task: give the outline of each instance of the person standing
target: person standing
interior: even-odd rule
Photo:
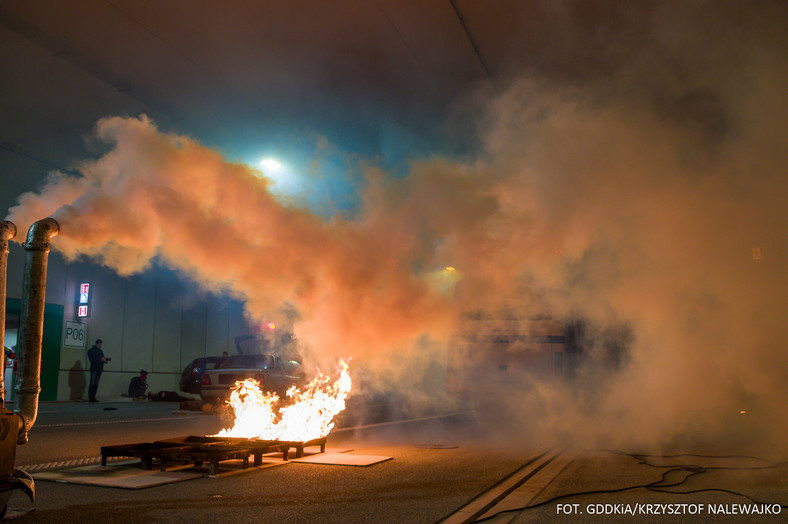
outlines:
[[[105,357],[102,348],[103,342],[101,339],[97,339],[92,347],[88,351],[87,353],[90,364],[90,381],[88,390],[89,402],[97,402],[96,395],[101,375],[103,371],[104,364],[110,361],[112,359]]]

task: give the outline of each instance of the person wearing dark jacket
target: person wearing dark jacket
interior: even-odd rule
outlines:
[[[144,370],[140,370],[140,375],[131,379],[128,389],[128,396],[134,399],[145,399],[145,394],[148,387],[146,380],[147,375],[147,371],[143,369]]]
[[[97,339],[94,345],[88,350],[87,354],[90,364],[90,381],[88,390],[89,402],[97,402],[96,395],[104,364],[110,361],[112,359],[105,357],[102,348],[103,342],[101,339]]]

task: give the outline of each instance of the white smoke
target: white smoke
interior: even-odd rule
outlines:
[[[556,320],[582,319],[588,327],[587,356],[574,381],[559,381],[524,375],[522,388],[500,391],[500,376],[479,374],[477,388],[496,393],[507,420],[547,438],[562,434],[654,444],[680,437],[730,435],[746,423],[783,446],[788,417],[783,405],[788,395],[785,308],[788,209],[785,173],[788,157],[786,73],[784,54],[738,49],[733,76],[713,53],[677,66],[655,61],[650,48],[628,66],[587,84],[521,75],[500,92],[482,91],[464,101],[478,120],[477,153],[473,160],[434,158],[414,162],[407,177],[393,177],[373,163],[366,165],[361,207],[353,219],[327,219],[275,199],[261,174],[185,137],[162,133],[148,118],[108,118],[98,122],[96,135],[111,147],[103,157],[80,164],[77,178],[54,172],[39,192],[23,194],[8,216],[22,230],[39,217],[54,216],[63,226],[55,246],[68,258],[92,256],[124,275],[144,270],[155,256],[214,291],[228,292],[245,301],[249,316],[262,319],[286,302],[298,311],[298,337],[330,356],[355,356],[372,370],[418,392],[425,375],[386,367],[413,354],[425,370],[443,350],[460,310],[495,310],[511,300],[514,283],[529,282],[543,294]],[[617,372],[607,371],[599,334],[624,326],[629,338]],[[438,275],[445,266],[455,267],[465,289],[455,301]],[[666,30],[657,46],[661,51],[677,48]],[[702,42],[684,42],[691,50],[705,49]]]

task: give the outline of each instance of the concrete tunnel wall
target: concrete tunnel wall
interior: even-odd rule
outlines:
[[[63,306],[63,331],[68,320],[86,322],[87,335],[84,349],[63,346],[65,332],[61,333],[59,353],[44,355],[47,371],[55,369],[46,359],[58,358],[56,391],[42,391],[42,399],[55,399],[61,401],[86,399],[89,380],[87,350],[98,337],[104,341],[103,350],[113,360],[105,366],[97,395],[100,401],[120,400],[126,392],[130,379],[142,369],[148,370],[149,391],[171,390],[179,392],[178,381],[183,368],[196,357],[218,355],[225,351],[235,354],[234,337],[251,332],[244,318],[241,302],[204,293],[194,284],[165,268],[157,267],[138,275],[122,277],[103,267],[89,262],[67,262],[53,249],[50,254],[47,278],[46,303]],[[12,243],[8,266],[8,296],[10,300],[21,299],[24,262],[24,251],[18,243]],[[88,318],[77,318],[77,297],[81,282],[91,283],[91,312]],[[42,388],[54,388],[54,380],[42,381]]]

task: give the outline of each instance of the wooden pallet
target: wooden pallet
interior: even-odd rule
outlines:
[[[262,465],[263,455],[274,453],[282,453],[282,459],[286,461],[290,459],[290,450],[294,448],[297,459],[303,457],[305,447],[320,446],[320,452],[325,453],[326,437],[300,442],[250,439],[227,437],[195,436],[185,436],[145,443],[137,443],[106,446],[101,447],[101,466],[106,466],[108,457],[119,456],[140,458],[144,470],[151,470],[154,458],[159,460],[161,470],[165,471],[168,462],[191,463],[198,467],[208,463],[209,475],[217,475],[220,461],[241,459],[243,469],[249,468],[249,455],[253,456],[254,466]]]

